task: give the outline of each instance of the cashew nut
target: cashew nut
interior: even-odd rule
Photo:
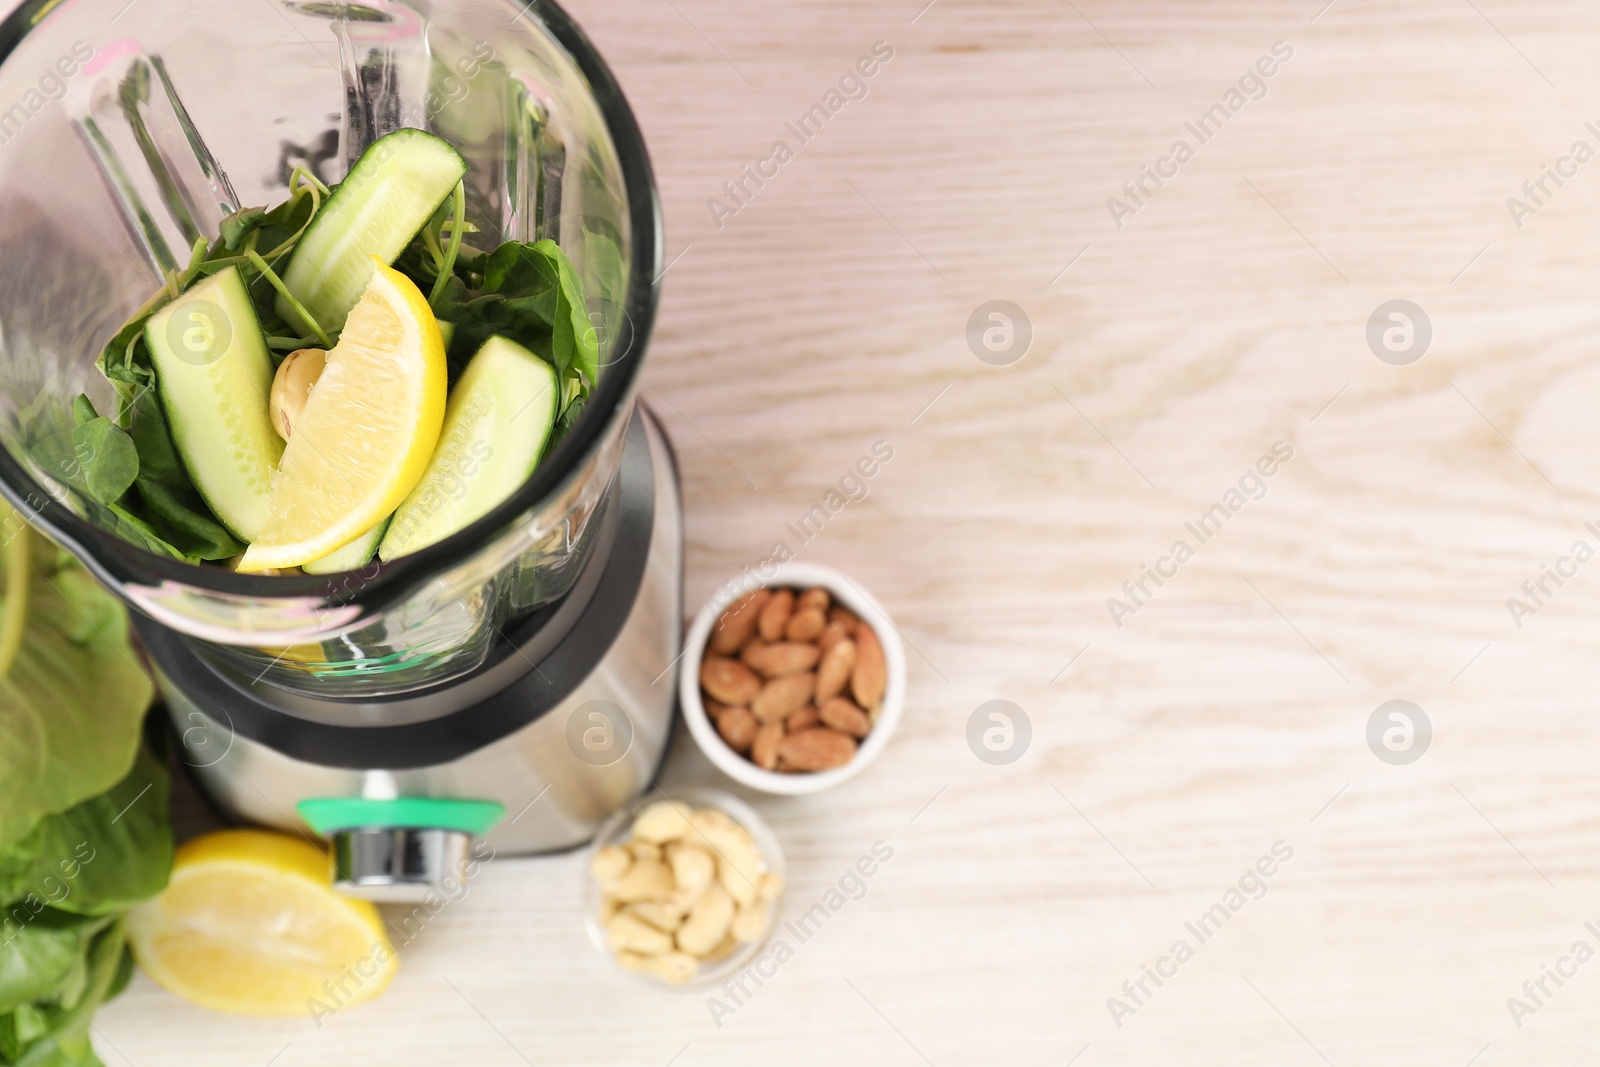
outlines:
[[[659,861],[642,860],[635,863],[618,881],[607,887],[611,895],[623,903],[634,903],[648,901],[664,901],[672,896],[675,886],[670,869]]]
[[[639,841],[660,844],[682,838],[689,832],[690,818],[681,805],[666,800],[650,805],[636,817],[632,829],[633,837]]]
[[[688,918],[674,935],[679,949],[697,956],[702,956],[712,952],[728,933],[735,910],[733,899],[717,884],[712,884],[695,905]]]
[[[609,846],[599,850],[591,861],[590,868],[591,875],[604,886],[614,882],[621,878],[632,865],[633,859],[625,849],[614,846]]]
[[[714,860],[710,853],[700,847],[679,841],[668,848],[667,857],[673,873],[678,895],[690,905],[700,896],[711,882],[714,875]]]
[[[269,399],[269,413],[274,429],[286,442],[290,437],[294,426],[298,421],[315,384],[323,373],[327,352],[319,349],[302,349],[290,353],[279,365],[272,384]]]
[[[671,933],[678,929],[683,923],[685,911],[675,906],[674,902],[642,902],[629,905],[626,910],[655,928],[666,933]]]
[[[631,913],[625,911],[614,915],[607,927],[607,939],[612,948],[621,951],[632,951],[644,954],[657,954],[670,951],[673,946],[672,936],[650,925]]]

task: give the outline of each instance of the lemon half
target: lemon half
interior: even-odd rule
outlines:
[[[199,837],[178,849],[168,888],[159,896],[136,907],[127,918],[128,937],[137,962],[159,985],[205,1008],[252,1016],[283,1017],[309,1014],[317,1018],[376,996],[388,986],[399,964],[377,909],[368,902],[341,897],[330,888],[328,855],[305,840],[259,830],[226,830]]]

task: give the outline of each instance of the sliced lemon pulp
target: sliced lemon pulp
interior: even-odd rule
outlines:
[[[203,1007],[244,1015],[281,1017],[334,1010],[375,997],[388,986],[398,964],[377,909],[370,903],[338,896],[330,887],[327,854],[302,839],[256,830],[227,830],[199,837],[178,849],[168,888],[159,896],[136,907],[128,916],[128,933],[136,961],[159,985]]]
[[[347,320],[338,344],[332,349],[289,440],[272,483],[266,526],[238,564],[241,572],[293,567],[322,558],[363,534],[396,509],[420,479],[439,439],[446,399],[446,366],[442,337],[430,307],[414,283],[373,256],[376,268],[371,282]]]

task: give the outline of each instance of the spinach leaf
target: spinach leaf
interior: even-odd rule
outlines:
[[[123,539],[153,553],[191,562],[199,557],[189,557],[162,538],[148,522],[118,504],[114,504],[107,508],[108,520],[102,520],[102,525]]]
[[[65,987],[73,984],[73,969],[80,966],[90,937],[110,923],[109,919],[89,920],[44,908],[36,916],[20,906],[9,910],[0,931],[0,1014],[11,1012],[20,1005],[35,1001],[59,1000]],[[12,910],[22,914],[13,917]]]
[[[129,436],[106,418],[96,418],[77,427],[72,432],[72,441],[78,459],[84,470],[86,487],[93,498],[104,503],[115,503],[136,480],[139,469],[138,453]]]
[[[118,332],[104,347],[99,358],[100,369],[116,390],[119,407],[113,418],[118,425],[126,428],[129,424],[130,410],[136,398],[155,389],[155,374],[152,360],[144,346],[144,328],[149,319],[171,300],[172,293],[165,287],[155,294]]]
[[[262,207],[240,209],[223,220],[220,226],[220,236],[226,249],[230,251],[237,251],[248,235],[260,228],[267,216],[267,209]]]
[[[122,993],[130,983],[135,969],[135,962],[130,949],[125,944],[104,999],[107,1003]]]
[[[620,312],[625,298],[628,278],[628,265],[622,258],[620,232],[606,219],[589,215],[582,222],[584,258],[596,283],[596,291],[589,294],[607,311]]]
[[[0,681],[0,847],[27,837],[42,817],[61,812],[111,788],[128,774],[138,751],[140,723],[154,693],[129,644],[125,608],[76,565],[33,576],[22,559],[26,593],[26,625],[16,657]],[[5,598],[23,595],[13,574]]]
[[[44,1010],[25,1006],[14,1013],[18,1018],[27,1015],[40,1020],[32,1025],[34,1030],[46,1035],[32,1044],[20,1046],[17,1058],[4,1061],[12,1067],[105,1067],[104,1063],[95,1053],[87,1037],[87,1024],[79,1022],[70,1008],[54,1007]],[[0,1042],[5,1031],[0,1030]]]
[[[89,1016],[125,984],[127,969],[126,941],[120,918],[86,936],[70,972],[56,990],[54,999],[41,999],[20,1005],[0,1019],[0,1055],[17,1067],[102,1067],[89,1039]]]
[[[560,412],[552,437],[552,445],[547,445],[547,449],[566,435],[576,423],[581,416],[587,401],[586,395],[579,395],[566,405]]]
[[[139,470],[138,452],[129,436],[106,418],[97,417],[82,422],[71,431],[50,435],[30,449],[32,457],[47,474],[102,504],[115,504],[135,481]],[[75,415],[82,414],[75,407]]]
[[[26,527],[0,553],[6,598],[0,608],[0,903],[0,1051],[0,1062],[15,1067],[94,1067],[101,1064],[90,1041],[90,1014],[127,984],[132,969],[120,910],[161,890],[170,868],[173,847],[167,821],[166,768],[140,746],[140,724],[153,692],[128,643],[126,610],[81,567]],[[82,403],[73,406],[80,429],[104,422]],[[19,518],[0,503],[0,520]]]
[[[126,909],[164,889],[172,859],[172,839],[168,824],[168,777],[166,769],[142,749],[132,771],[110,790],[61,813],[45,816],[26,837],[0,850],[0,901],[21,901],[26,906],[43,906],[82,915],[103,915]],[[5,916],[0,916],[0,941],[5,937]]]
[[[596,334],[589,321],[581,283],[574,268],[556,243],[548,239],[533,243],[506,242],[482,261],[481,285],[473,289],[459,274],[448,280],[435,307],[436,316],[457,326],[450,353],[458,360],[468,359],[489,337],[500,334],[518,342],[554,365],[563,383],[576,378],[586,392],[598,377],[598,348]]]

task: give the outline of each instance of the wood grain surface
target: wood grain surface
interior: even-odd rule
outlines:
[[[1600,527],[1600,366],[1600,162],[1569,163],[1533,204],[1521,190],[1583,141],[1600,150],[1600,22],[1577,2],[1295,0],[915,0],[573,0],[570,6],[617,70],[648,136],[664,201],[671,266],[643,396],[667,422],[684,467],[690,605],[757,559],[879,439],[894,457],[798,556],[842,568],[887,604],[911,650],[908,713],[882,761],[839,790],[805,799],[754,798],[789,853],[788,918],[807,909],[880,839],[894,857],[720,1027],[701,994],[654,991],[615,973],[581,929],[580,856],[495,861],[405,952],[402,974],[383,1000],[324,1020],[253,1021],[206,1014],[140,979],[97,1019],[101,1055],[115,1067],[383,1065],[933,1065],[1404,1064],[1489,1067],[1593,1063],[1600,1040],[1600,961],[1524,993],[1582,941],[1600,951],[1600,747],[1600,562],[1567,564],[1534,603],[1523,591]],[[880,40],[894,56],[735,213],[707,207]],[[989,700],[1013,701],[1031,721],[1032,742],[1013,764],[986,764],[967,744],[969,718]],[[1033,337],[1020,361],[991,366],[968,345],[968,317],[997,298],[1024,309]],[[1424,756],[1395,766],[1368,748],[1368,719],[1387,700],[1414,701],[1432,725]],[[1420,360],[1392,366],[1368,347],[1368,318],[1391,299],[1420,306],[1432,331]],[[1293,53],[1204,145],[1186,130],[1278,43]],[[1195,152],[1118,227],[1106,202],[1183,138]],[[1194,554],[1117,621],[1106,604],[1184,538]],[[681,731],[667,783],[719,782]],[[1227,495],[1279,441],[1289,458],[1236,510]],[[1124,992],[1182,941],[1193,951],[1160,984]],[[1228,518],[1203,545],[1184,527],[1219,502]],[[1187,927],[1220,903],[1228,919],[1203,942]],[[1245,877],[1281,841],[1271,877]]]

